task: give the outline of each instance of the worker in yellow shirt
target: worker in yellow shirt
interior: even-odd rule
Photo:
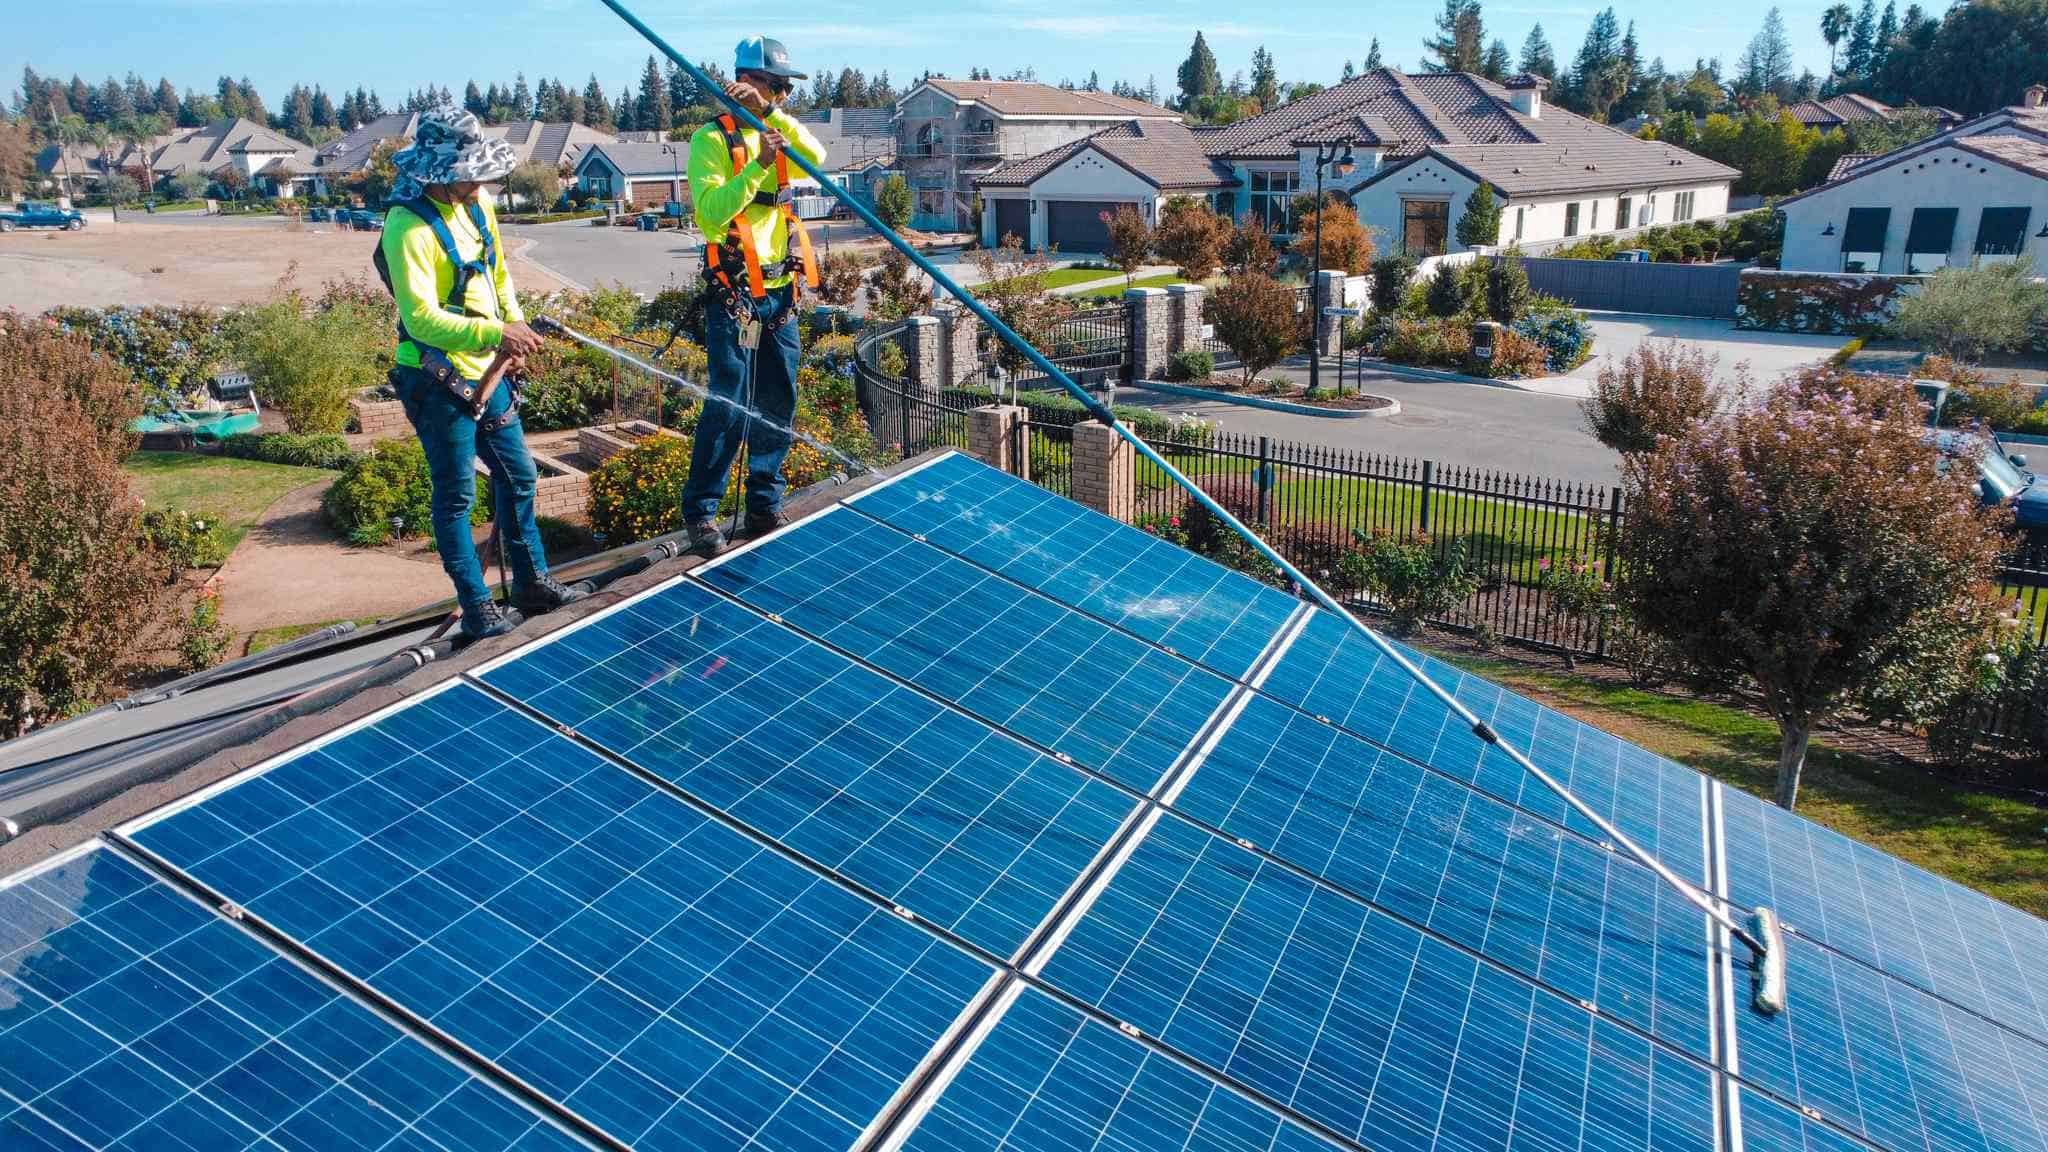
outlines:
[[[496,218],[486,186],[502,180],[517,163],[516,153],[502,140],[485,136],[474,114],[444,103],[421,113],[413,144],[392,157],[398,176],[375,261],[397,303],[399,338],[391,380],[425,450],[432,485],[431,512],[436,545],[461,605],[463,632],[477,638],[507,633],[519,624],[519,611],[503,611],[492,599],[473,540],[470,517],[475,497],[475,462],[481,458],[492,477],[499,530],[514,573],[513,606],[526,612],[547,611],[588,594],[562,585],[549,574],[534,512],[537,472],[519,423],[514,378],[543,339],[525,323],[498,236]],[[504,383],[485,386],[498,373]]]
[[[723,550],[726,540],[715,521],[730,469],[743,441],[748,453],[744,535],[756,536],[781,526],[782,464],[790,446],[800,349],[795,303],[800,279],[815,285],[815,268],[792,203],[790,150],[819,165],[826,150],[803,125],[778,106],[807,74],[794,70],[781,42],[751,36],[738,45],[730,97],[767,124],[767,133],[756,132],[728,114],[705,125],[692,136],[688,169],[695,221],[706,238],[705,335],[711,392],[760,412],[757,419],[730,405],[707,400],[695,431],[690,475],[680,501],[692,549],[707,557]]]

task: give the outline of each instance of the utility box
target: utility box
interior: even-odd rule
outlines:
[[[1471,354],[1474,360],[1483,364],[1490,363],[1494,356],[1498,337],[1502,329],[1502,325],[1492,321],[1481,321],[1473,324],[1470,330]]]
[[[1913,382],[1917,398],[1927,410],[1927,424],[1931,427],[1937,426],[1949,395],[1950,387],[1946,382],[1929,379],[1915,379]]]

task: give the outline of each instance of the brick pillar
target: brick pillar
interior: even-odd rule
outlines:
[[[1183,350],[1203,348],[1202,329],[1202,314],[1205,288],[1198,284],[1175,284],[1167,288],[1170,304],[1170,324],[1168,358]]]
[[[933,315],[907,317],[901,334],[902,346],[906,356],[906,391],[911,395],[934,401],[943,386],[941,324]]]
[[[1028,453],[1021,450],[1019,431],[1026,410],[1020,406],[992,404],[969,410],[967,414],[969,452],[991,466],[1029,480]]]
[[[1316,314],[1315,320],[1318,348],[1323,356],[1337,355],[1343,318],[1324,315],[1322,310],[1327,307],[1344,307],[1345,270],[1325,270],[1318,271],[1313,297]]]
[[[1130,522],[1135,508],[1134,449],[1108,426],[1098,421],[1090,420],[1074,424],[1072,434],[1072,500],[1122,521]]]
[[[1168,294],[1161,288],[1135,288],[1126,290],[1123,296],[1125,309],[1135,316],[1133,355],[1133,376],[1140,380],[1164,378],[1170,353],[1170,300]]]
[[[947,386],[956,386],[971,380],[979,381],[980,367],[978,355],[979,321],[964,308],[953,306],[937,310],[943,333],[941,339],[944,350],[944,376]]]

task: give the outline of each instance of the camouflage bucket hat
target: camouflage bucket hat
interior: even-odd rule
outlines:
[[[517,154],[504,140],[484,135],[479,120],[472,113],[451,104],[439,104],[421,112],[412,146],[396,153],[391,159],[399,174],[394,192],[396,200],[415,199],[423,194],[425,185],[474,181],[487,182],[504,178],[518,164]]]

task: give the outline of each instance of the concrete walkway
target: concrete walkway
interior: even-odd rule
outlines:
[[[333,481],[323,480],[289,492],[267,509],[218,573],[224,621],[238,635],[290,625],[393,615],[450,597],[451,587],[433,551],[352,548],[338,538],[321,517],[320,499]]]

